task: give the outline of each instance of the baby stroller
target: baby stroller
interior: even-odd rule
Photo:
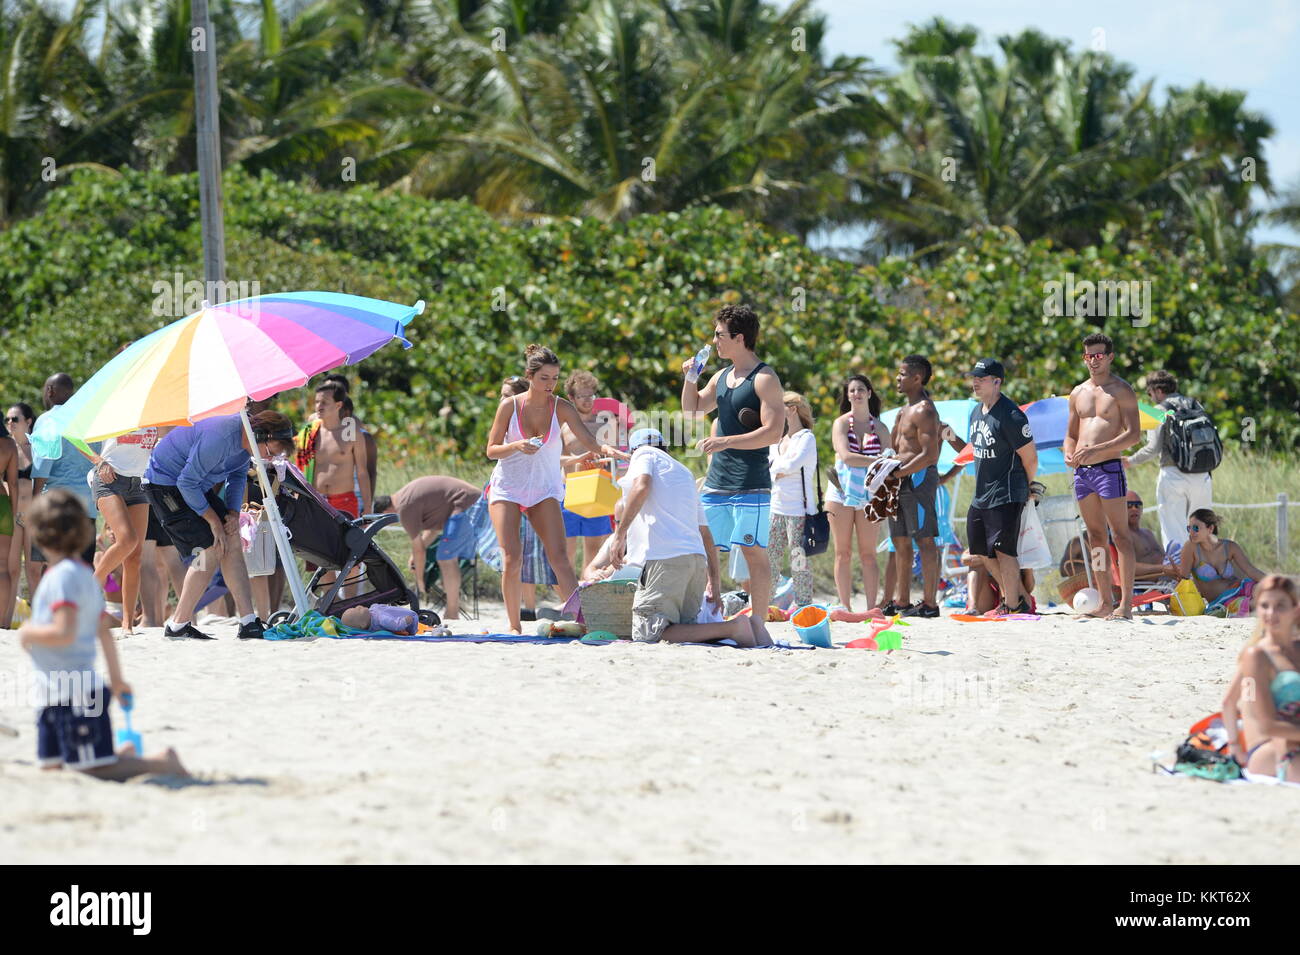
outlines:
[[[402,573],[373,539],[381,529],[398,520],[397,514],[367,515],[354,519],[334,508],[297,468],[290,464],[278,484],[276,500],[292,550],[317,567],[306,586],[314,602],[313,608],[323,614],[338,617],[349,608],[376,604],[407,605],[418,614],[422,623],[432,626],[441,622],[434,611],[420,609],[417,595],[406,583]],[[293,617],[293,611],[277,611],[267,623],[275,625]],[[339,594],[345,584],[365,591],[355,596],[344,597]],[[327,584],[320,583],[327,571],[336,571],[334,580]],[[348,579],[353,570],[360,567],[361,574]]]

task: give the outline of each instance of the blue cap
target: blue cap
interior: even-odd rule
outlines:
[[[629,438],[629,448],[633,450],[643,446],[656,446],[662,448],[666,446],[666,442],[661,432],[653,428],[642,428],[633,432]]]

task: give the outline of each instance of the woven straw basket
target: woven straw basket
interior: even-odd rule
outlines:
[[[632,634],[632,606],[637,588],[636,581],[599,581],[581,590],[581,605],[584,622],[589,631],[605,630],[620,637],[630,638]]]

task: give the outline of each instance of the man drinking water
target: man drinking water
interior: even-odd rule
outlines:
[[[751,623],[756,646],[769,646],[772,642],[764,623],[772,592],[771,567],[766,547],[769,539],[771,483],[767,449],[781,439],[785,423],[782,386],[777,375],[754,353],[760,320],[748,305],[725,305],[717,311],[714,322],[714,342],[719,358],[732,364],[715,374],[704,389],[699,389],[693,372],[694,358],[683,364],[682,410],[688,421],[717,409],[719,433],[699,441],[699,452],[713,455],[701,497],[712,536],[718,549],[728,551],[735,545],[741,549],[750,573]]]

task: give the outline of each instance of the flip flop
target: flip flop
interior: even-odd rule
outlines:
[[[1116,611],[1107,617],[1103,619],[1107,622],[1125,622],[1130,624],[1134,622],[1132,617],[1126,617]]]

